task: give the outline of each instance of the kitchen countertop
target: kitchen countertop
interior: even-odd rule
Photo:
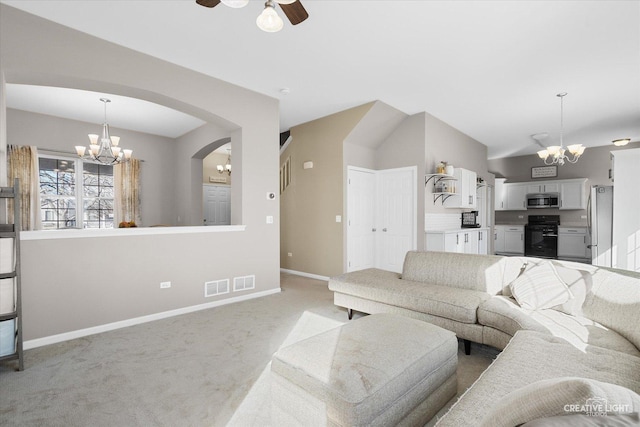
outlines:
[[[426,234],[427,233],[440,233],[457,232],[473,230],[486,230],[490,229],[487,227],[469,227],[467,228],[461,228],[439,229],[425,229]]]

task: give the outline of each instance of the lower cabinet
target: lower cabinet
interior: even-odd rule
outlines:
[[[520,255],[524,255],[524,225],[496,225],[494,229],[494,250],[496,254]]]
[[[564,227],[562,226],[558,228],[558,258],[570,260],[583,261],[590,259],[591,255],[590,250],[588,246],[590,241],[586,227]]]
[[[429,231],[425,232],[425,250],[430,251],[438,251],[477,254],[484,254],[488,253],[488,247],[487,243],[488,229],[458,229],[460,230],[440,231]]]

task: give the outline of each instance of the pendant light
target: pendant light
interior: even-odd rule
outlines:
[[[538,156],[542,159],[546,165],[555,165],[553,164],[563,165],[567,162],[572,163],[576,163],[585,150],[585,147],[581,144],[575,144],[564,147],[563,136],[563,100],[567,93],[563,92],[556,95],[560,100],[561,107],[560,108],[560,145],[546,147],[546,149],[537,152]],[[573,157],[570,157],[566,155],[567,150]]]

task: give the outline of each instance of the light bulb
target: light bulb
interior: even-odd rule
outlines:
[[[124,149],[123,151],[125,159],[129,160],[132,156],[132,151],[134,150],[128,149]]]
[[[241,8],[245,6],[249,3],[249,0],[221,0],[224,5],[234,8]]]
[[[119,145],[120,137],[118,136],[111,136],[110,138],[113,146],[117,146]]]
[[[547,150],[541,150],[537,152],[538,156],[542,159],[546,159],[548,157],[549,153]]]
[[[93,145],[97,145],[98,143],[98,141],[99,135],[95,134],[88,134],[88,136],[90,140],[90,144]]]
[[[256,21],[257,26],[262,30],[266,32],[278,32],[283,28],[284,24],[283,20],[279,17],[273,6],[266,5],[263,11],[258,17]]]
[[[575,144],[567,146],[568,151],[575,156],[576,155],[581,155],[584,150],[582,144]]]
[[[83,157],[86,151],[86,147],[84,146],[75,146],[76,151],[78,156],[81,157]]]

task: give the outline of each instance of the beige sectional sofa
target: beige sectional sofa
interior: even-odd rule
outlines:
[[[502,425],[491,409],[515,397],[521,399],[512,407],[522,407],[523,397],[516,394],[527,392],[527,387],[534,385],[534,395],[551,396],[550,390],[576,389],[576,378],[603,383],[589,384],[589,391],[619,386],[631,395],[630,411],[640,412],[640,361],[640,274],[577,263],[533,258],[412,251],[406,255],[402,274],[374,269],[353,272],[329,279],[329,289],[333,291],[335,305],[366,313],[396,313],[423,320],[455,332],[459,338],[504,349],[493,364],[440,421],[442,425],[479,425],[484,417],[486,425]],[[560,415],[557,400],[552,411],[546,407],[521,414],[511,410],[513,417],[503,425],[516,425],[541,416]],[[579,403],[586,396],[583,389],[575,398],[564,393],[557,399]],[[542,385],[537,389],[539,380],[551,381]],[[617,389],[614,394],[619,401],[621,395]],[[534,397],[532,401],[545,401]]]

